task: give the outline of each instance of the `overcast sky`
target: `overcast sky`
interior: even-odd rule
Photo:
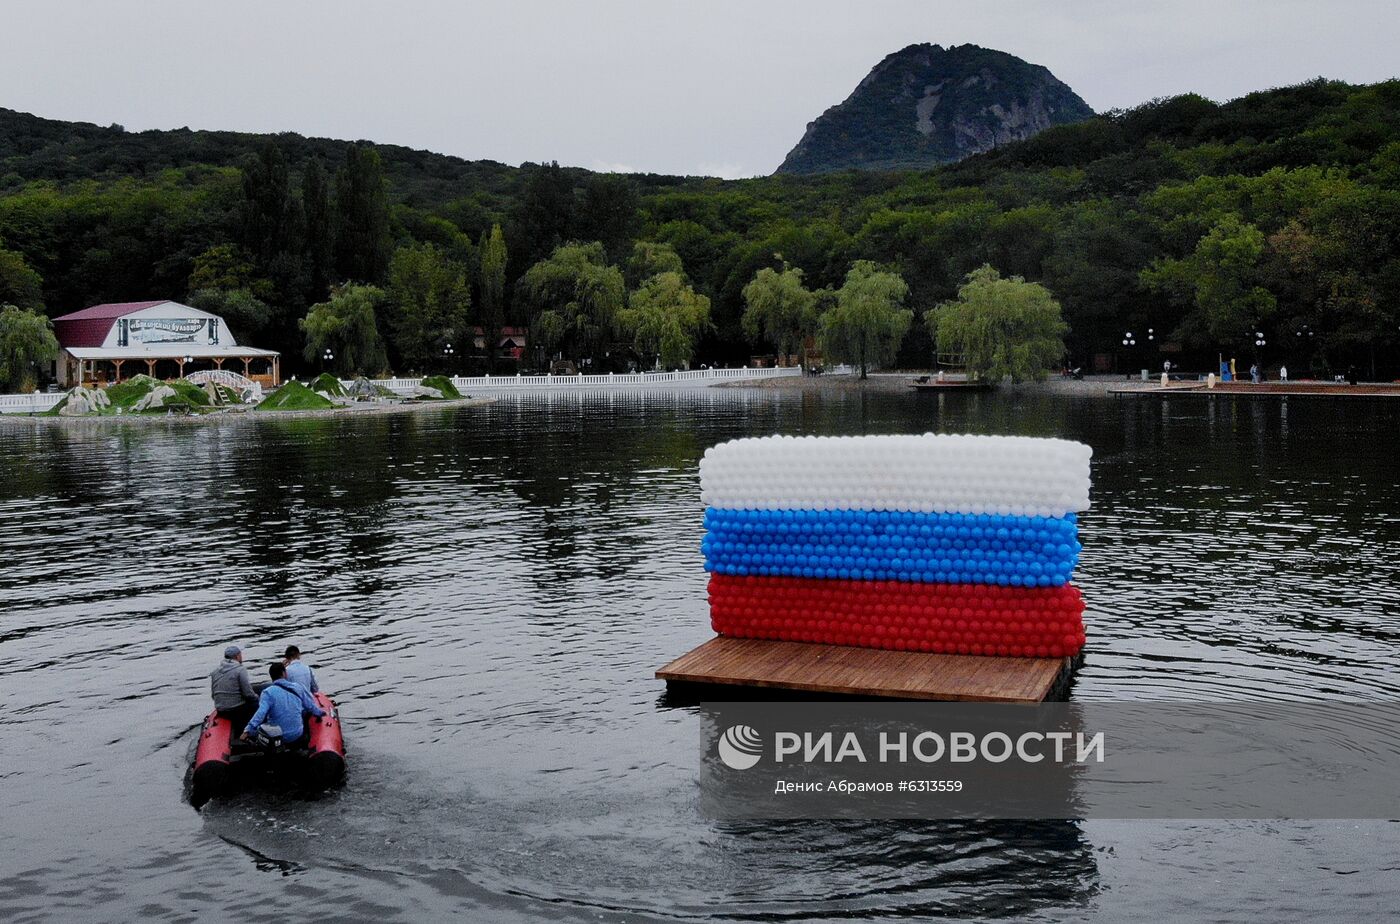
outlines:
[[[975,44],[1000,49],[1046,66],[1098,111],[1192,90],[1219,100],[1320,75],[1367,83],[1400,75],[1400,3],[1395,0],[1042,0],[1036,3],[1007,0],[505,0],[336,0],[327,3],[290,0],[0,0],[7,37],[0,55],[0,105],[53,118],[122,124],[130,129],[190,127],[360,138],[509,163],[548,160],[595,169],[740,176],[770,173],[801,136],[806,123],[842,99],[881,57],[910,43]]]

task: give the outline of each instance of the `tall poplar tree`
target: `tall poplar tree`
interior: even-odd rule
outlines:
[[[267,142],[258,153],[247,158],[242,169],[243,198],[240,207],[241,245],[250,256],[259,274],[272,282],[278,301],[285,305],[301,305],[302,206],[291,193],[288,165],[282,149],[274,142]]]
[[[341,279],[377,282],[384,278],[391,254],[390,215],[382,165],[378,152],[370,145],[351,144],[347,147],[345,163],[336,175],[336,208],[338,216],[338,232],[336,238],[336,271]]]
[[[479,245],[480,263],[480,319],[487,362],[488,371],[495,372],[497,363],[497,345],[500,333],[505,324],[505,305],[506,271],[508,254],[504,235],[499,224],[494,224],[488,234],[483,232]]]
[[[321,157],[311,157],[304,169],[301,188],[305,227],[304,267],[308,296],[315,301],[327,297],[333,279],[336,238],[336,221],[328,177]]]

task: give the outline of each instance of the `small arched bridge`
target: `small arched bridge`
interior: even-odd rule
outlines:
[[[195,372],[186,377],[186,381],[199,385],[211,383],[224,386],[234,390],[246,398],[250,396],[260,398],[262,391],[260,383],[256,382],[241,374],[229,370],[219,369],[212,369]]]

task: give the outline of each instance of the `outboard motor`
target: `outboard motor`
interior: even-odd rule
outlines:
[[[260,747],[271,753],[281,753],[289,749],[282,739],[282,730],[279,725],[263,724],[259,729],[255,741]]]

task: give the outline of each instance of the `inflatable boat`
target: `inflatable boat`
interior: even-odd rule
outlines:
[[[232,738],[232,723],[214,711],[207,716],[201,728],[192,771],[190,801],[197,809],[216,796],[228,791],[250,771],[260,771],[310,789],[321,790],[343,782],[346,768],[344,746],[337,706],[324,692],[318,692],[312,696],[326,715],[319,717],[304,715],[309,733],[296,747],[270,743],[264,740],[238,740]]]

